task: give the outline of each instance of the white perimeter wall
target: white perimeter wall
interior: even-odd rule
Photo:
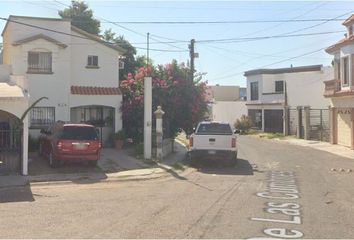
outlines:
[[[233,126],[234,122],[235,123],[236,119],[240,118],[243,115],[247,115],[247,112],[246,101],[217,101],[219,102],[215,102],[212,106],[212,116],[214,121],[219,121],[228,122]]]

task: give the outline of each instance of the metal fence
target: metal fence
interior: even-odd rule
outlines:
[[[20,167],[20,159],[21,161],[20,155],[22,140],[21,135],[22,137],[22,131],[20,130],[0,130],[0,175],[5,174],[9,174],[14,173],[19,171]]]
[[[330,134],[329,117],[329,110],[327,109],[310,109],[310,139],[313,140],[325,141],[329,141]]]
[[[309,116],[309,130],[310,134],[309,135],[310,140],[329,141],[330,134],[329,117],[329,109],[310,109]],[[304,109],[300,108],[296,109],[289,109],[288,119],[289,129],[289,135],[297,135],[298,128],[300,132],[300,138],[304,138],[304,125],[306,121],[306,117]],[[299,118],[299,122],[296,121],[299,114]]]

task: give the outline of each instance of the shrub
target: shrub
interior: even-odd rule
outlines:
[[[234,122],[234,126],[235,128],[240,130],[242,135],[243,134],[244,134],[248,132],[251,127],[251,121],[250,117],[246,116],[247,115],[242,115],[240,119],[237,119],[235,123]]]
[[[125,140],[126,136],[125,132],[123,131],[125,130],[120,130],[114,134],[114,139],[117,140]]]

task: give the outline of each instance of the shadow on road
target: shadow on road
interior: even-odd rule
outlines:
[[[31,202],[35,201],[31,189],[29,185],[25,186],[18,187],[4,188],[0,188],[0,203],[17,202]]]
[[[242,159],[238,159],[237,165],[235,166],[227,166],[224,164],[220,163],[216,161],[204,161],[201,163],[199,162],[197,166],[199,172],[200,172],[208,174],[229,175],[253,175],[254,173],[253,169],[251,165],[248,160]]]

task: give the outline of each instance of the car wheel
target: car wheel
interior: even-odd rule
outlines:
[[[237,153],[236,151],[235,155],[232,160],[232,166],[236,166],[238,162]]]
[[[54,156],[52,152],[50,152],[49,155],[49,163],[50,167],[54,168],[58,166],[58,161]]]

